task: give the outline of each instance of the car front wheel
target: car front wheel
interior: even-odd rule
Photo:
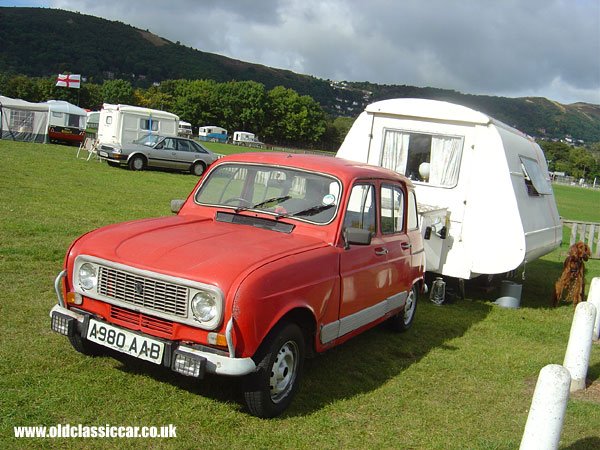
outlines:
[[[135,156],[128,162],[129,169],[136,171],[140,171],[144,169],[146,165],[146,161],[145,160],[142,156]]]
[[[305,351],[304,337],[299,327],[293,323],[281,323],[272,330],[262,343],[254,358],[257,365],[257,371],[247,376],[245,380],[244,395],[247,406],[253,415],[264,418],[269,418],[277,416],[287,409],[297,388],[304,361]]]

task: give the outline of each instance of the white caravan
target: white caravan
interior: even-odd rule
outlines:
[[[215,126],[204,126],[199,128],[198,133],[198,139],[204,141],[219,142],[224,143],[227,139],[227,130],[221,127]]]
[[[48,100],[49,109],[50,113],[49,118],[49,139],[54,140],[72,142],[79,144],[84,140],[87,118],[87,111],[66,101],[58,100]]]
[[[157,135],[171,137],[176,137],[178,133],[178,126],[179,118],[177,115],[164,111],[134,106],[109,104],[104,103],[100,112],[100,118],[98,126],[98,144],[104,144],[121,145],[133,142],[145,135]]]
[[[562,240],[562,224],[557,209],[544,154],[532,138],[480,112],[451,103],[422,99],[393,99],[373,103],[358,117],[337,153],[337,157],[383,166],[404,174],[413,180],[420,206],[421,228],[425,239],[428,271],[461,279],[470,279],[483,274],[499,274],[511,271],[557,248]]]
[[[191,123],[184,121],[179,121],[178,128],[178,135],[183,137],[190,138],[193,136],[193,132],[192,128]]]
[[[264,144],[257,139],[254,133],[247,132],[241,131],[236,131],[233,133],[233,137],[232,141],[234,145],[239,145],[257,148],[263,148]]]

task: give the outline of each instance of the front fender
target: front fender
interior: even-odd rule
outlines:
[[[314,325],[338,319],[340,291],[338,259],[334,248],[329,246],[285,257],[261,266],[246,277],[236,291],[231,311],[235,326],[235,349],[237,357],[246,357],[253,356],[263,340],[272,328],[285,316],[293,310],[306,310],[305,318],[310,315]]]

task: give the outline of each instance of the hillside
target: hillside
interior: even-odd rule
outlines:
[[[311,76],[236,60],[219,55],[193,49],[152,34],[150,30],[141,30],[117,21],[111,21],[92,16],[57,9],[0,7],[0,72],[26,75],[32,77],[53,77],[60,73],[81,73],[90,83],[101,83],[106,79],[123,78],[140,88],[148,88],[152,83],[172,79],[211,79],[218,82],[251,80],[262,83],[268,90],[280,85],[293,89],[300,95],[310,95],[332,116],[356,116],[366,104],[381,99],[397,97],[418,97],[451,101],[480,110],[531,135],[550,138],[562,138],[570,134],[575,140],[600,141],[600,106],[581,103],[562,105],[544,98],[511,98],[463,94],[450,90],[399,85],[379,85],[371,83],[335,83]]]

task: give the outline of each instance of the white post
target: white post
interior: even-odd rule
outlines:
[[[582,390],[586,388],[586,378],[589,362],[591,350],[593,329],[596,313],[596,308],[591,302],[581,302],[576,307],[563,366],[569,370],[571,377],[571,392]]]
[[[596,312],[597,312],[594,324],[592,340],[598,341],[600,334],[600,277],[596,277],[592,279],[588,293],[587,301],[593,304],[596,308]]]
[[[568,401],[571,378],[568,370],[562,366],[555,364],[551,364],[542,368],[539,375],[520,447],[520,450],[553,450],[558,449],[563,423]]]

